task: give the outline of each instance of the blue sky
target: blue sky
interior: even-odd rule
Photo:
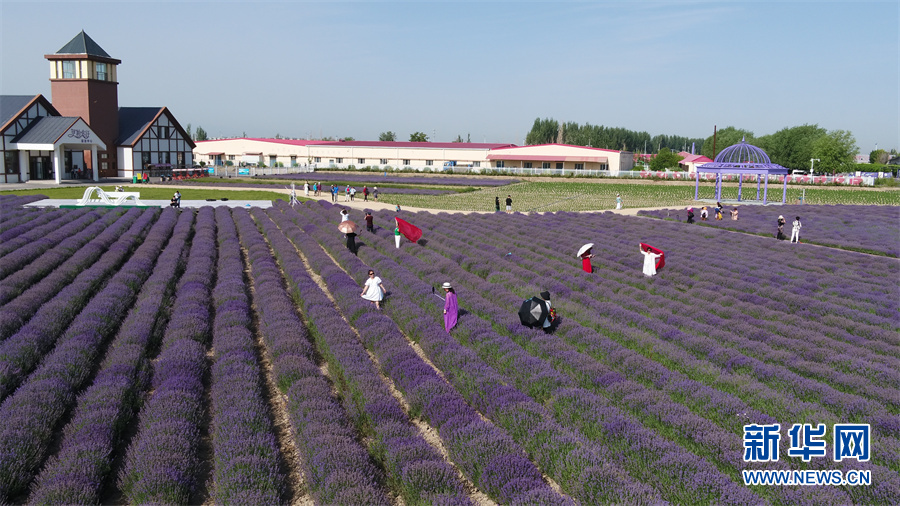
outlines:
[[[0,91],[4,94],[43,94],[50,98],[49,68],[42,55],[55,52],[83,29],[112,56],[123,61],[119,68],[119,103],[126,106],[168,106],[182,124],[200,125],[212,136],[298,137],[351,136],[360,140],[376,140],[380,131],[393,130],[402,141],[416,130],[438,141],[452,141],[458,134],[476,141],[521,143],[536,117],[620,127],[660,134],[707,137],[716,125],[749,129],[759,136],[802,123],[852,131],[862,154],[878,148],[900,148],[900,2],[867,2],[686,2],[353,2],[22,2],[2,0],[0,4]]]

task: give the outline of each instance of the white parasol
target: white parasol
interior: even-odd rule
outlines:
[[[594,246],[594,243],[588,243],[584,245],[578,250],[577,257],[580,257]]]

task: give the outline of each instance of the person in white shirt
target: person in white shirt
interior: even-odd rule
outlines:
[[[799,243],[799,236],[800,230],[802,226],[799,215],[795,217],[797,218],[792,223],[792,233],[790,241],[791,243],[795,242]]]
[[[654,253],[650,251],[645,251],[642,247],[638,246],[640,251],[644,256],[643,273],[647,276],[653,276],[657,273],[656,266],[656,259],[662,255]]]
[[[377,309],[380,309],[380,303],[384,298],[385,289],[380,278],[376,276],[373,270],[368,270],[368,278],[365,283],[361,297],[374,303]]]

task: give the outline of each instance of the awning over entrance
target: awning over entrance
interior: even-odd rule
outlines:
[[[81,117],[69,117],[49,116],[41,118],[30,125],[11,141],[10,147],[24,153],[28,156],[30,151],[53,151],[52,164],[57,184],[61,182],[62,173],[64,169],[62,153],[66,150],[91,151],[92,172],[93,180],[98,181],[98,165],[97,150],[107,150],[106,145],[90,128]]]

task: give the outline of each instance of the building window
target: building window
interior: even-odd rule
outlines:
[[[473,163],[473,167],[479,168],[480,166],[481,168],[480,161],[476,161],[474,162]]]
[[[336,163],[343,163],[343,158],[337,158],[336,161]]]
[[[236,157],[234,156],[236,155],[228,155],[228,160],[230,160],[234,161]]]
[[[19,173],[19,160],[18,151],[4,151],[5,170],[7,174],[15,174]]]
[[[403,165],[407,166],[410,165],[410,160],[408,159],[404,159],[403,161]]]
[[[186,166],[185,165],[184,152],[176,152],[176,162],[177,166],[182,167]]]
[[[499,160],[495,162],[495,167],[498,168],[503,168],[505,167],[505,163],[503,160]]]
[[[380,164],[383,165],[387,165],[388,161],[387,159],[380,159]]]
[[[108,168],[108,163],[106,162],[101,162],[100,165],[100,169],[105,172]]]
[[[96,65],[96,79],[103,81],[108,81],[107,64],[105,63],[101,63],[97,62]]]
[[[551,166],[550,162],[542,162],[542,169],[550,169]]]
[[[167,164],[171,164],[171,153],[169,152],[162,152],[161,155],[163,159],[161,163]]]
[[[365,159],[363,158],[359,158],[357,163],[361,165],[364,165],[365,163]]]
[[[556,169],[560,169],[560,170],[564,168],[564,164],[561,162],[557,162],[556,165]]]
[[[151,154],[148,152],[141,152],[141,168],[146,168],[151,162]],[[210,160],[214,159],[212,155],[209,156]]]
[[[291,156],[290,158],[291,166],[293,167],[297,165],[297,156]]]
[[[76,61],[63,61],[62,68],[63,66],[63,79],[75,79]]]
[[[425,163],[426,166],[430,166],[434,165],[434,164],[433,160],[426,160]]]
[[[584,168],[584,164],[582,163],[576,163],[575,166],[575,170],[583,170]]]
[[[524,162],[523,164],[523,168],[529,168],[527,169],[533,168],[531,162]]]
[[[321,157],[315,157],[314,160],[315,163],[320,163],[321,161]]]
[[[168,139],[169,137],[169,127],[167,126],[158,126],[157,128],[157,132],[158,138],[163,139]]]

